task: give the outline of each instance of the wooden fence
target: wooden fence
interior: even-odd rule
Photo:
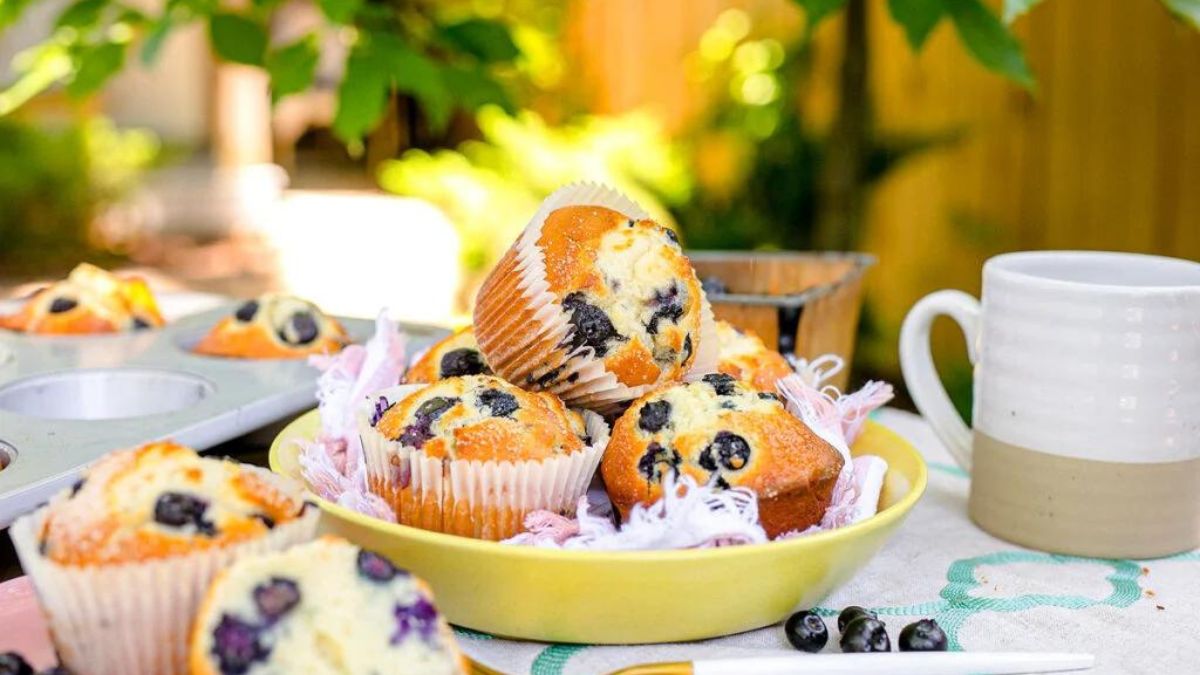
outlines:
[[[917,158],[893,172],[876,192],[870,206],[865,248],[879,256],[880,264],[869,276],[868,290],[874,313],[893,342],[901,317],[916,299],[935,288],[956,287],[977,292],[981,260],[996,252],[1029,248],[1096,248],[1153,252],[1200,260],[1200,33],[1173,20],[1156,0],[1047,0],[1018,22],[1017,29],[1040,85],[1033,95],[985,71],[967,56],[948,22],[938,28],[920,55],[912,56],[899,29],[888,20],[885,0],[872,0],[871,21],[872,78],[878,122],[882,131],[902,133],[962,129],[967,135],[957,146]],[[704,102],[685,76],[684,57],[724,8],[742,7],[770,31],[793,30],[802,23],[799,12],[784,0],[576,0],[567,40],[596,109],[613,112],[646,105],[662,112],[671,128],[678,128]],[[840,57],[838,26],[832,23],[819,30],[816,46],[817,85],[804,108],[809,119],[828,119],[836,103],[831,85]]]

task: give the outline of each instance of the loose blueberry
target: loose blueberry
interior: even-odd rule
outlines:
[[[497,389],[487,389],[480,392],[477,397],[479,405],[487,408],[493,417],[507,417],[520,408],[514,395]]]
[[[274,622],[292,610],[300,601],[300,593],[299,588],[295,581],[285,578],[273,577],[267,582],[256,586],[253,591],[253,598],[260,615],[269,622]]]
[[[213,632],[213,645],[210,653],[218,660],[220,671],[223,675],[242,675],[247,672],[255,662],[265,660],[271,651],[260,642],[260,630],[255,626],[228,614],[224,614]]]
[[[810,611],[801,611],[790,616],[784,626],[785,635],[790,644],[796,649],[811,653],[816,653],[821,651],[827,643],[829,636],[827,626],[821,617]]]
[[[295,341],[288,340],[286,336],[286,331],[280,333],[286,343],[301,345],[311,343],[318,337],[319,329],[316,321],[312,314],[307,312],[297,312],[290,317],[289,321],[295,337]]]
[[[439,373],[442,378],[470,375],[487,374],[491,373],[483,358],[482,354],[477,350],[469,348],[460,348],[449,351],[442,356],[439,365]]]
[[[698,461],[701,467],[711,472],[717,470],[718,466],[734,471],[742,469],[745,465],[751,453],[749,444],[742,436],[726,431],[721,431],[716,434],[713,441],[701,451]]]
[[[195,496],[176,492],[165,492],[155,501],[154,520],[163,525],[174,527],[183,527],[190,524],[195,526],[200,533],[211,536],[215,534],[215,528],[212,523],[204,519],[204,514],[208,507],[208,501]]]
[[[706,294],[724,294],[729,292],[727,285],[719,278],[711,275],[704,278],[701,284],[702,288]]]
[[[64,313],[70,311],[78,306],[78,302],[74,299],[62,297],[58,297],[53,300],[49,307],[49,313]]]
[[[9,652],[0,653],[0,675],[35,675],[32,667],[27,663],[23,657],[15,652]]]
[[[249,300],[243,304],[235,311],[234,315],[237,320],[243,322],[251,322],[259,309],[259,303],[255,300]]]
[[[903,627],[899,637],[898,646],[900,651],[946,651],[948,647],[947,636],[934,619],[923,619]]]
[[[839,632],[844,631],[846,626],[853,620],[862,616],[866,616],[873,619],[878,618],[876,613],[859,606],[852,606],[845,607],[839,614],[837,623]]]
[[[567,342],[573,351],[586,346],[592,348],[598,357],[603,357],[607,354],[609,341],[624,341],[628,339],[619,334],[607,314],[602,310],[586,301],[582,292],[575,292],[566,296],[563,300],[564,309],[570,313],[569,322],[573,328]]]
[[[720,396],[727,396],[732,395],[737,392],[736,378],[724,373],[711,373],[703,376],[702,380],[706,383],[712,386],[716,394]]]
[[[638,471],[650,482],[661,482],[664,467],[678,473],[678,468],[682,462],[682,457],[676,450],[665,448],[657,442],[650,442],[647,447],[645,454],[638,461]]]
[[[421,639],[428,642],[433,636],[436,627],[437,611],[435,607],[421,596],[413,605],[397,605],[394,610],[394,614],[397,624],[397,628],[391,639],[391,644],[395,645],[405,640],[411,632],[417,632]]]
[[[891,648],[890,641],[884,624],[877,619],[866,616],[859,616],[847,624],[842,633],[839,643],[843,652],[848,653],[890,652]]]
[[[659,401],[652,401],[643,405],[639,412],[639,419],[638,424],[639,428],[648,433],[654,433],[659,431],[669,424],[672,407],[668,401],[661,400]]]
[[[361,549],[357,557],[356,566],[361,575],[373,581],[382,582],[387,582],[403,572],[397,568],[386,558],[376,553]]]

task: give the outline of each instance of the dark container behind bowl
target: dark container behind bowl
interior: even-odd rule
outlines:
[[[875,261],[872,255],[858,253],[708,251],[688,251],[688,255],[701,281],[714,276],[723,283],[728,292],[707,294],[717,318],[757,333],[768,346],[808,359],[831,353],[842,357],[848,366],[852,359],[862,300],[862,276]],[[843,391],[848,381],[848,367],[829,382]]]

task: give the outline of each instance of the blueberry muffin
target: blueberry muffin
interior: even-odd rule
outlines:
[[[430,383],[450,377],[473,375],[490,375],[492,372],[478,346],[473,329],[468,327],[447,337],[430,347],[420,358],[416,360],[406,374],[405,381],[409,383]]]
[[[725,321],[716,321],[716,328],[720,348],[717,368],[719,372],[727,374],[750,385],[759,390],[774,393],[778,380],[794,372],[788,362],[779,352],[769,349],[757,335],[750,331],[744,331]]]
[[[645,217],[634,204],[618,208],[620,200],[604,191],[592,198],[569,188],[553,195],[480,288],[474,316],[477,339],[489,365],[498,375],[527,388],[553,390],[569,404],[609,413],[657,386],[682,380],[695,368],[704,373],[715,365],[715,344],[710,311],[699,282],[673,231]]]
[[[476,375],[448,378],[427,386],[403,386],[381,392],[360,409],[359,424],[364,449],[369,489],[389,503],[401,524],[486,539],[504,539],[520,531],[525,513],[542,508],[571,512],[594,472],[607,439],[607,427],[597,414],[568,410],[555,395],[543,392],[528,392],[494,376]]]
[[[337,321],[325,314],[311,302],[288,295],[266,294],[241,304],[230,316],[221,319],[194,348],[195,353],[212,356],[257,359],[277,359],[300,358],[314,354],[324,354],[338,352],[348,341],[345,331]]]
[[[828,507],[843,461],[838,451],[790,413],[775,394],[757,391],[724,373],[706,375],[701,381],[667,387],[639,399],[616,422],[601,468],[609,497],[624,519],[635,504],[651,504],[661,497],[663,476],[669,473],[689,475],[699,483],[723,488],[746,487],[757,494],[761,525],[771,537],[817,524]]]
[[[15,522],[10,531],[21,562],[36,588],[63,663],[73,670],[90,673],[185,673],[188,626],[205,589],[217,572],[241,556],[278,549],[313,538],[318,510],[306,507],[300,486],[264,469],[240,465],[231,461],[200,458],[193,450],[170,442],[156,442],[134,450],[113,453],[96,462],[72,488],[53,498],[47,506]]]
[[[192,675],[264,675],[370,673],[378,675],[452,675],[467,670],[448,625],[434,605],[428,586],[382,557],[337,538],[327,537],[285,551],[247,558],[233,565],[214,581],[195,619],[190,646],[190,671]]]
[[[38,291],[31,296],[16,314],[0,315],[0,328],[30,333],[53,335],[115,333],[161,327],[164,323],[153,295],[144,280],[136,277],[121,278],[95,266],[85,263],[77,266],[66,279]]]

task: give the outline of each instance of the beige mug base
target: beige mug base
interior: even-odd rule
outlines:
[[[1022,546],[1050,552],[1092,557],[1121,558],[1150,558],[1166,556],[1200,547],[1200,458],[1176,462],[1137,464],[1095,461],[1050,454],[1000,442],[977,430],[974,434],[972,478],[968,510],[972,520],[985,531]]]

